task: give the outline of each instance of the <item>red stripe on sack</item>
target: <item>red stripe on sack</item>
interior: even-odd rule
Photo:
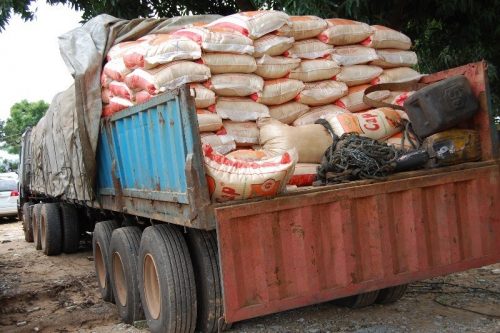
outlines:
[[[338,100],[334,103],[337,107],[338,106],[342,108],[347,109],[345,104],[341,101],[339,100]]]
[[[221,23],[216,23],[212,25],[210,25],[210,27],[225,28],[239,33],[247,37],[249,36],[249,32],[248,29],[242,27],[236,24],[231,23],[227,22],[219,22]]]
[[[249,96],[253,101],[257,102],[259,98],[258,93],[254,93]]]
[[[368,37],[360,43],[361,45],[368,46],[370,45],[372,41],[372,37],[370,37],[372,36]]]
[[[238,160],[234,160],[230,159],[223,155],[216,153],[211,146],[207,144],[203,144],[203,150],[204,156],[210,160],[222,165],[224,165],[240,169],[247,168],[257,169],[261,168],[270,167],[274,167],[289,163],[291,162],[291,158],[289,154],[285,152],[282,157],[281,162],[258,162]]]

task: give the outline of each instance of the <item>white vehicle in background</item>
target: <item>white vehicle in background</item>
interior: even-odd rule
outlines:
[[[0,175],[0,217],[13,217],[18,215],[18,201],[19,197],[18,182],[18,177],[16,173],[4,173]]]

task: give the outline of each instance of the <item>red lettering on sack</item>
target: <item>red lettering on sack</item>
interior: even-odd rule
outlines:
[[[236,192],[237,191],[233,188],[229,187],[223,187],[222,190],[222,197],[226,199],[233,200],[238,196],[240,196],[240,194]]]

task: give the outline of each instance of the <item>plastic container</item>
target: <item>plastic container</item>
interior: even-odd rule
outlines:
[[[426,150],[430,157],[429,161],[427,163],[427,167],[437,167],[453,165],[468,162],[480,160],[481,156],[480,138],[478,132],[473,130],[468,130],[454,129],[435,134],[425,139],[421,147]]]

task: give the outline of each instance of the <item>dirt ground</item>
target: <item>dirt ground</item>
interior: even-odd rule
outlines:
[[[413,284],[403,299],[395,304],[382,306],[376,305],[364,309],[352,310],[329,303],[298,309],[234,324],[230,332],[297,332],[316,333],[339,332],[375,333],[398,332],[500,332],[500,264],[485,267]],[[24,242],[21,223],[1,221],[0,226],[0,332],[147,332],[147,330],[120,323],[115,306],[100,299],[95,278],[90,243],[76,254],[48,257],[35,250],[33,244]]]

